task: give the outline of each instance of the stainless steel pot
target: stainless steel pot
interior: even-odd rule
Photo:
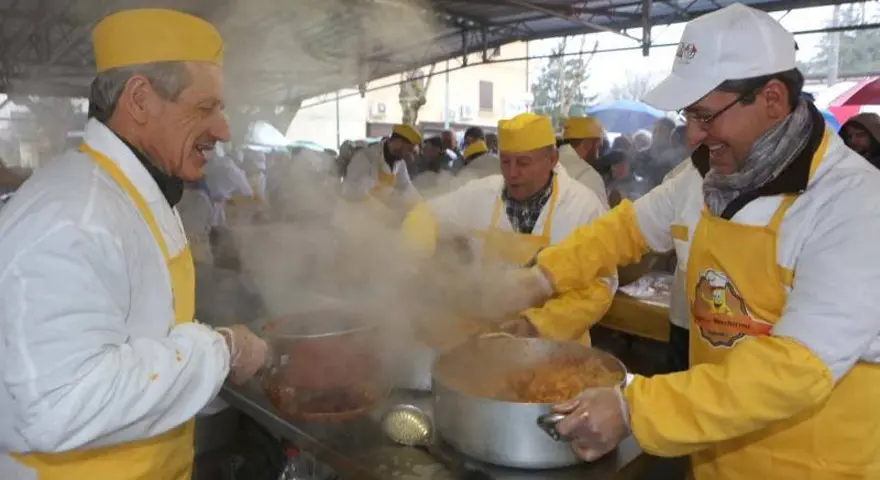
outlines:
[[[557,468],[574,465],[582,461],[572,452],[570,443],[555,441],[539,426],[539,416],[546,420],[552,404],[540,403],[519,403],[492,399],[485,387],[511,373],[560,356],[599,362],[605,369],[625,375],[625,368],[621,362],[610,354],[572,342],[560,342],[544,339],[479,338],[440,354],[431,372],[434,403],[434,422],[440,436],[463,454],[489,463],[516,468],[537,469]]]

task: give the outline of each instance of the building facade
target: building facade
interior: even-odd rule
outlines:
[[[470,126],[481,126],[487,131],[495,131],[498,120],[510,117],[527,110],[529,103],[529,92],[528,53],[528,45],[523,42],[514,42],[489,52],[490,62],[481,64],[482,53],[469,55],[468,68],[453,68],[461,62],[456,60],[436,64],[426,92],[426,104],[419,110],[418,125],[425,135],[437,134],[447,125],[460,133]],[[380,137],[389,134],[392,125],[401,121],[403,112],[399,100],[399,74],[371,82],[363,97],[356,89],[340,91],[305,101],[286,134],[290,140],[312,141],[335,149],[341,141],[354,139]],[[421,69],[425,74],[431,70],[429,66]]]

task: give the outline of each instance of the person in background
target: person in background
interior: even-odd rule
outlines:
[[[422,153],[419,159],[416,163],[416,171],[413,176],[428,171],[436,173],[443,171],[451,171],[456,167],[456,163],[459,158],[455,153],[450,150],[445,148],[440,137],[430,137],[423,142]]]
[[[186,182],[197,182],[214,143],[229,140],[229,128],[223,112],[222,39],[212,24],[192,15],[167,9],[138,9],[115,12],[96,23],[92,36],[97,72],[89,96],[89,118],[81,147],[43,165],[19,190],[15,198],[0,212],[0,393],[0,478],[7,480],[71,478],[188,480],[193,466],[193,417],[212,401],[228,378],[237,384],[249,380],[268,360],[267,345],[242,325],[217,330],[194,321],[194,265],[176,207]]]
[[[482,128],[478,126],[470,126],[465,132],[463,142],[463,148],[467,148],[471,143],[478,141],[485,141],[485,134]]]
[[[647,130],[639,130],[632,135],[632,147],[635,152],[642,152],[650,149],[653,141],[652,133]]]
[[[352,143],[347,146],[345,154],[351,159],[340,163],[346,165],[342,187],[342,196],[350,201],[375,201],[391,212],[393,216],[402,216],[421,198],[412,183],[408,170],[407,160],[413,153],[415,146],[422,142],[422,136],[414,126],[403,124],[396,124],[392,129],[392,133],[388,138],[374,144]]]
[[[562,172],[554,171],[557,160],[554,131],[548,117],[525,113],[498,123],[502,174],[471,181],[459,189],[417,206],[408,214],[403,226],[404,235],[413,244],[421,246],[429,254],[434,254],[438,239],[461,236],[467,239],[477,261],[518,267],[526,265],[541,248],[559,241],[580,225],[587,224],[604,212],[605,208],[594,193]],[[610,306],[616,287],[616,278],[610,274],[597,279],[576,295],[551,299],[542,306],[524,311],[501,328],[515,334],[525,336],[540,336],[562,340],[582,340],[589,345],[589,328],[601,318]]]
[[[628,156],[633,155],[636,151],[635,147],[633,143],[627,136],[623,135],[619,135],[612,141],[610,151],[619,151],[623,152]]]
[[[880,168],[880,116],[875,113],[861,113],[851,118],[844,123],[840,130],[840,135],[843,139],[846,145],[867,160],[876,167]]]
[[[537,266],[558,295],[592,280],[605,266],[637,259],[647,250],[684,252],[690,315],[690,369],[673,374],[629,377],[622,388],[595,389],[553,409],[569,416],[556,425],[560,433],[570,437],[575,451],[587,460],[598,459],[631,433],[644,452],[661,456],[691,455],[693,479],[812,479],[875,478],[880,469],[880,301],[875,286],[880,284],[880,257],[874,254],[880,231],[880,172],[843,144],[813,104],[799,98],[805,79],[797,68],[795,37],[768,13],[737,3],[690,20],[684,30],[671,75],[646,96],[645,102],[665,111],[684,110],[690,142],[708,150],[711,169],[698,185],[679,175],[633,203],[627,202],[538,255]],[[533,288],[509,296],[539,301],[540,282],[533,281]]]
[[[442,144],[443,148],[450,150],[458,154],[460,153],[459,143],[457,140],[455,131],[451,130],[445,130],[441,132],[441,136]]]
[[[608,200],[610,206],[614,207],[620,203],[624,199],[634,200],[640,197],[649,191],[653,186],[643,177],[633,171],[630,157],[620,150],[612,150],[612,152],[602,158],[602,163],[608,170],[608,180],[607,184]]]
[[[467,177],[473,179],[480,178],[501,173],[500,166],[500,160],[495,154],[491,153],[485,141],[481,140],[475,140],[466,147],[463,152],[463,165],[456,172],[457,175],[464,172]]]
[[[490,153],[498,155],[498,138],[497,134],[493,133],[486,133],[486,144],[488,148]]]
[[[564,122],[562,140],[563,144],[559,150],[559,169],[564,170],[572,178],[578,181],[595,193],[606,209],[608,208],[607,195],[604,180],[594,167],[598,161],[599,153],[605,133],[599,121],[590,117],[569,117]]]

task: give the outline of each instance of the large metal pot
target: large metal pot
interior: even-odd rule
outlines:
[[[486,387],[513,373],[559,357],[582,359],[586,362],[598,362],[604,370],[619,373],[622,380],[625,375],[625,366],[612,355],[574,342],[559,342],[547,339],[503,338],[478,338],[442,353],[435,362],[432,372],[434,404],[434,420],[439,435],[462,453],[485,462],[511,467],[533,469],[559,468],[576,464],[581,461],[572,451],[569,443],[554,441],[538,424],[538,419],[551,412],[551,403],[518,403],[491,398]]]
[[[382,355],[381,335],[378,327],[369,324],[356,313],[341,309],[332,309],[283,317],[266,323],[262,329],[272,353],[272,366],[263,377],[263,386],[270,400],[281,412],[290,417],[312,420],[345,420],[369,411],[377,405],[388,392],[386,369],[387,361]]]

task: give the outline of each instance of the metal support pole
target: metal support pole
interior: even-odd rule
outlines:
[[[449,113],[450,107],[450,74],[449,61],[447,58],[446,62],[445,75],[444,108],[443,116],[444,122],[444,129],[447,130],[450,128],[450,117]]]
[[[336,148],[338,149],[341,144],[340,111],[340,99],[339,90],[336,90],[335,95],[335,104],[336,126]]]
[[[651,36],[652,24],[652,0],[643,0],[642,5],[642,53],[645,58],[649,56],[652,40]]]

